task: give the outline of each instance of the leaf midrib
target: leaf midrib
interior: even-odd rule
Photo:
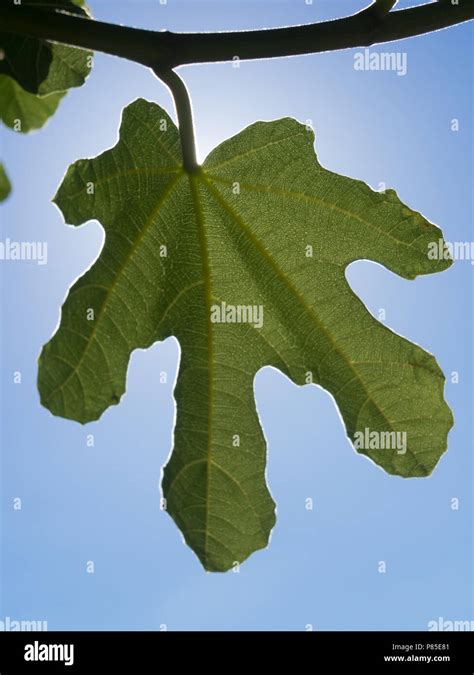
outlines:
[[[198,175],[190,174],[189,179],[192,197],[196,218],[198,238],[201,250],[202,273],[204,285],[204,292],[207,330],[207,342],[208,364],[207,372],[208,382],[208,402],[207,421],[208,425],[207,436],[207,448],[205,460],[206,464],[206,499],[204,545],[204,566],[208,567],[208,546],[210,499],[210,475],[212,463],[212,437],[213,385],[213,325],[210,319],[210,310],[212,302],[212,284],[210,268],[209,251],[205,228],[204,213],[199,196],[199,180]]]
[[[378,233],[391,239],[400,245],[412,248],[413,244],[416,240],[414,240],[408,243],[395,237],[386,231],[355,213],[346,209],[343,209],[337,205],[305,193],[294,192],[280,188],[275,188],[271,186],[249,183],[239,182],[240,187],[258,192],[262,192],[292,199],[305,200],[330,209],[355,220],[377,231]],[[207,174],[208,178],[217,183],[228,185],[232,185],[233,181],[209,174]]]

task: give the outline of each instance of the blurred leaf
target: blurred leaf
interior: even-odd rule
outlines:
[[[11,191],[11,185],[2,163],[0,163],[0,202],[7,198]]]
[[[42,97],[33,95],[25,91],[13,80],[6,76],[0,75],[0,119],[9,127],[17,131],[25,133],[42,127],[50,117],[55,113],[60,101],[67,92],[59,92]]]
[[[0,74],[7,75],[16,81],[23,89],[32,94],[43,96],[56,92],[60,92],[83,84],[90,71],[90,62],[91,52],[38,39],[0,32],[0,48],[3,52],[3,58],[0,62]],[[15,5],[13,0],[2,0],[9,3],[14,7],[26,7],[31,6],[46,11],[44,12],[63,10],[82,16],[88,16],[87,11],[71,0],[22,0],[21,5]]]

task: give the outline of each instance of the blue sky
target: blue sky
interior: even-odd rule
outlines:
[[[45,130],[25,137],[2,129],[1,151],[15,190],[0,212],[2,238],[48,242],[48,264],[1,262],[2,300],[2,475],[2,560],[0,617],[46,620],[51,630],[199,629],[260,630],[424,630],[431,619],[473,620],[472,499],[473,265],[459,260],[447,272],[409,282],[370,262],[358,261],[346,273],[352,287],[374,315],[384,308],[389,327],[435,354],[447,377],[446,397],[456,417],[447,452],[430,478],[406,480],[388,476],[350,447],[331,397],[316,387],[297,388],[276,370],[262,369],[255,379],[256,399],[269,447],[268,483],[279,508],[270,546],[247,560],[238,574],[206,574],[170,519],[160,508],[160,472],[170,450],[174,412],[172,390],[180,349],[172,338],[132,357],[125,399],[98,422],[85,427],[53,417],[40,406],[35,382],[37,356],[57,325],[60,306],[70,285],[96,258],[104,236],[96,221],[74,230],[66,226],[51,200],[69,164],[81,157],[94,156],[115,144],[122,107],[141,96],[174,111],[168,92],[145,68],[100,54],[85,88],[70,92]],[[473,241],[472,70],[472,27],[463,26],[371,50],[407,53],[407,73],[353,70],[356,50],[250,63],[191,66],[179,69],[192,94],[200,159],[219,143],[256,120],[290,116],[313,123],[319,160],[329,169],[364,180],[376,190],[381,182],[396,189],[401,199],[441,227],[448,241]],[[304,1],[212,2],[170,0],[163,7],[156,2],[90,0],[96,18],[149,28],[189,31],[265,27],[320,20],[355,12],[363,3],[333,0],[306,5]],[[167,385],[158,382],[161,371],[169,373]],[[22,499],[22,510],[13,510],[14,498]],[[312,512],[304,507],[309,496],[315,502]],[[452,119],[459,119],[459,131],[452,132]],[[87,561],[94,561],[94,574],[87,573]],[[21,372],[21,384],[14,384],[13,373]],[[379,561],[385,561],[386,573],[379,573]]]

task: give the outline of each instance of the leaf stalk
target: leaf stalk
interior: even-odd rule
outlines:
[[[173,70],[164,71],[155,69],[154,73],[170,90],[174,100],[177,115],[180,134],[184,169],[189,173],[195,173],[199,171],[200,167],[197,160],[192,108],[190,97],[185,84],[181,77]]]

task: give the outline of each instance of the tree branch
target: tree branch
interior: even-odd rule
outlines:
[[[381,19],[397,4],[398,0],[375,0],[372,6],[368,8],[368,11],[374,12],[377,18]]]
[[[119,56],[162,71],[186,64],[229,61],[237,56],[242,60],[268,58],[315,53],[365,46],[407,38],[445,28],[474,18],[474,0],[459,0],[459,4],[452,4],[451,0],[441,0],[399,11],[389,11],[395,3],[390,0],[378,0],[369,7],[355,15],[331,21],[276,29],[211,33],[185,33],[157,32],[114,25],[57,12],[53,12],[18,5],[0,8],[0,23],[2,31],[31,36]]]

